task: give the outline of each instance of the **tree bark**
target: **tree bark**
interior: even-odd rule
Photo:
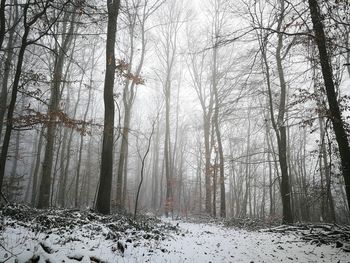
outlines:
[[[283,214],[283,223],[292,224],[293,222],[293,216],[291,206],[291,194],[288,169],[287,152],[287,138],[285,116],[287,91],[282,62],[281,52],[283,47],[283,34],[280,33],[278,36],[278,42],[275,55],[276,57],[277,67],[280,84],[280,98],[279,111],[277,119],[277,125],[279,132],[279,136],[277,136],[279,159],[280,166],[281,172],[281,180],[280,189],[282,198]],[[279,19],[277,30],[280,31],[282,27],[282,22],[284,18],[285,13],[284,1],[281,1],[281,13]]]
[[[2,45],[4,40],[6,28],[6,23],[5,8],[6,0],[1,0],[0,5],[0,50],[2,50]]]
[[[1,141],[4,119],[5,115],[7,106],[8,86],[8,82],[10,74],[11,69],[11,65],[13,58],[14,53],[13,46],[13,45],[16,41],[16,37],[14,37],[14,35],[16,27],[14,26],[10,29],[8,42],[6,47],[7,51],[6,58],[4,64],[4,70],[2,80],[2,85],[0,99],[0,139]],[[14,18],[13,20],[15,21],[18,19],[18,15],[17,4]],[[2,3],[6,1],[2,0]],[[0,44],[0,48],[1,50],[1,46]]]
[[[339,149],[340,159],[341,159],[342,173],[344,180],[347,199],[349,209],[350,211],[350,149],[347,134],[345,130],[344,123],[337,99],[334,82],[330,56],[329,56],[326,45],[327,41],[321,17],[321,15],[317,0],[308,0],[310,13],[312,18],[313,28],[315,35],[315,40],[318,48],[320,61],[324,83],[325,85],[328,102],[330,116]]]
[[[14,159],[12,164],[12,168],[10,173],[10,177],[8,187],[7,185],[10,194],[9,196],[9,200],[13,202],[17,202],[16,197],[16,193],[13,188],[13,187],[17,180],[18,182],[17,173],[17,166],[19,158],[20,138],[20,131],[16,131],[15,146]],[[14,192],[14,196],[13,194]]]
[[[114,104],[114,91],[113,93],[116,66],[115,57],[115,48],[117,19],[120,5],[120,0],[107,0],[108,17],[106,51],[106,69],[104,87],[104,103],[105,109],[104,116],[104,124],[103,141],[101,157],[100,181],[96,203],[96,210],[103,214],[110,214],[110,201],[112,180],[113,168],[113,159],[114,117],[115,113]]]

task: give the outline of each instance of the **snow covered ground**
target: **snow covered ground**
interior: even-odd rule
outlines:
[[[156,230],[149,232],[142,230],[137,231],[132,228],[127,228],[122,232],[111,232],[112,226],[95,222],[74,226],[69,226],[65,229],[59,228],[54,228],[47,231],[38,231],[27,225],[14,220],[5,218],[0,233],[0,262],[146,262],[263,262],[350,262],[350,254],[331,245],[323,245],[317,246],[301,240],[300,236],[260,231],[247,231],[238,229],[226,228],[217,224],[207,224],[191,223],[180,221],[166,221],[179,228],[172,231],[159,230],[167,233],[161,233]]]
[[[170,251],[170,255],[166,255],[158,253],[152,256],[152,262],[177,262],[350,262],[350,254],[328,245],[314,246],[316,245],[307,244],[297,236],[278,233],[262,232],[250,232],[243,230],[229,229],[215,225],[184,223],[180,223],[179,226],[188,232],[185,236],[162,243]]]

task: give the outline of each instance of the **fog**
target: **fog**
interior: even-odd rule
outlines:
[[[102,213],[124,212],[182,217],[197,215],[226,218],[253,218],[287,223],[300,222],[330,222],[349,223],[349,205],[350,189],[346,182],[350,178],[347,166],[349,156],[344,155],[349,149],[349,76],[350,70],[349,43],[350,21],[347,4],[324,1],[319,8],[326,37],[327,57],[336,99],[335,105],[330,99],[330,80],[326,81],[319,44],[316,40],[308,4],[304,1],[207,0],[203,1],[159,0],[143,0],[121,1],[118,14],[112,12],[114,2],[107,1],[4,1],[0,42],[1,124],[1,203],[23,203],[40,208],[90,208]],[[106,58],[106,44],[108,40],[115,44],[113,56]],[[108,132],[110,121],[104,109],[115,112],[112,132]],[[115,41],[111,36],[113,19],[117,19]],[[345,136],[338,136],[337,123],[341,125]],[[340,108],[341,119],[334,113],[334,106]]]

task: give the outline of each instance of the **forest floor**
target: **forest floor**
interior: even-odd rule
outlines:
[[[163,218],[141,217],[136,221],[125,215],[102,216],[89,211],[67,210],[37,210],[21,205],[0,207],[0,262],[202,262],[331,262],[350,262],[350,226],[345,226],[321,224],[317,225],[310,225],[280,226],[257,230],[252,228],[252,224],[242,225],[235,222],[229,227],[223,222],[199,220],[172,220]]]

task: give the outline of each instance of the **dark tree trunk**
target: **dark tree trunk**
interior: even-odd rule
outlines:
[[[347,198],[349,208],[350,210],[350,150],[348,138],[344,126],[344,124],[339,107],[335,90],[335,85],[333,79],[333,74],[331,66],[331,61],[327,49],[326,45],[327,41],[325,33],[317,0],[309,0],[309,7],[311,15],[315,36],[315,40],[318,48],[321,67],[326,90],[327,97],[328,101],[331,120],[335,134],[337,143],[339,148],[339,152],[341,160],[342,172],[344,179]]]
[[[20,143],[20,132],[18,131],[16,131],[15,145],[14,160],[13,158],[12,168],[10,174],[10,178],[8,186],[9,196],[9,200],[13,202],[17,202],[16,197],[17,194],[19,194],[15,192],[13,188],[15,184],[18,179],[17,174],[17,166],[19,157]]]
[[[281,170],[281,179],[280,188],[282,198],[283,214],[283,223],[285,223],[289,224],[293,223],[293,218],[290,199],[290,188],[288,172],[288,168],[286,152],[287,151],[286,136],[286,130],[284,126],[279,127],[280,135],[280,140],[278,143],[279,162]]]
[[[24,55],[27,45],[27,38],[29,33],[30,27],[25,24],[24,32],[22,38],[21,45],[18,56],[16,69],[14,81],[12,87],[11,101],[8,108],[6,128],[1,151],[0,160],[0,193],[1,191],[5,172],[5,168],[7,156],[12,129],[12,120],[15,108],[17,97],[20,78],[22,70],[23,61]],[[27,12],[28,5],[26,5],[24,12]]]
[[[70,142],[71,140],[67,142],[68,133],[68,129],[67,127],[63,127],[63,134],[61,151],[60,162],[60,176],[58,186],[58,204],[61,208],[65,207],[66,195],[66,189],[67,175],[66,170],[68,169],[70,157],[69,155],[70,149]],[[68,152],[67,150],[68,147]]]
[[[7,101],[8,91],[8,82],[10,74],[11,69],[11,65],[13,58],[14,51],[13,49],[13,45],[16,41],[14,37],[14,35],[16,27],[14,25],[9,32],[9,37],[7,45],[7,51],[6,58],[4,64],[4,70],[2,78],[2,85],[0,99],[0,140],[2,136],[2,134],[4,117],[6,112]],[[16,9],[16,14],[13,20],[16,21],[18,17],[18,12]],[[0,48],[1,50],[1,46],[0,44]]]
[[[2,49],[2,45],[4,40],[6,28],[6,21],[5,10],[5,6],[6,0],[1,0],[0,5],[0,50]]]
[[[266,80],[268,95],[269,107],[271,122],[277,138],[279,159],[279,163],[281,172],[280,188],[283,210],[283,223],[289,224],[293,223],[293,215],[291,205],[291,192],[289,179],[287,153],[287,139],[285,115],[286,111],[286,103],[287,91],[282,64],[283,59],[281,54],[283,47],[283,33],[279,33],[278,36],[277,45],[275,55],[280,85],[280,97],[278,115],[277,120],[275,120],[273,104],[273,97],[271,87],[272,87],[272,83],[270,79],[270,72],[266,47],[267,47],[268,35],[263,36],[259,34],[260,48],[263,61],[263,65],[265,69]],[[282,26],[285,14],[285,5],[284,1],[279,1],[281,12],[278,17],[277,32],[281,32],[283,27]],[[286,48],[286,52],[288,52],[290,48]],[[273,151],[273,146],[270,147]]]
[[[277,126],[279,131],[279,135],[277,135],[278,145],[279,160],[281,172],[281,179],[280,188],[282,200],[283,212],[283,217],[282,221],[289,224],[293,223],[293,217],[291,205],[291,191],[290,187],[288,166],[287,155],[287,143],[286,122],[285,118],[287,90],[282,63],[281,53],[283,46],[283,35],[279,33],[278,38],[278,43],[276,51],[276,60],[281,92],[280,96],[280,100],[279,111],[277,121]],[[284,1],[281,1],[281,12],[278,24],[277,30],[280,31],[282,27],[282,23],[284,18],[285,13]]]
[[[106,51],[106,68],[104,88],[104,102],[105,110],[103,140],[101,159],[100,181],[96,203],[96,210],[103,214],[110,214],[110,203],[113,167],[113,149],[114,127],[114,117],[115,113],[114,106],[114,91],[113,93],[116,66],[115,57],[115,47],[117,23],[118,11],[119,13],[120,0],[107,0],[108,16],[107,34]]]

